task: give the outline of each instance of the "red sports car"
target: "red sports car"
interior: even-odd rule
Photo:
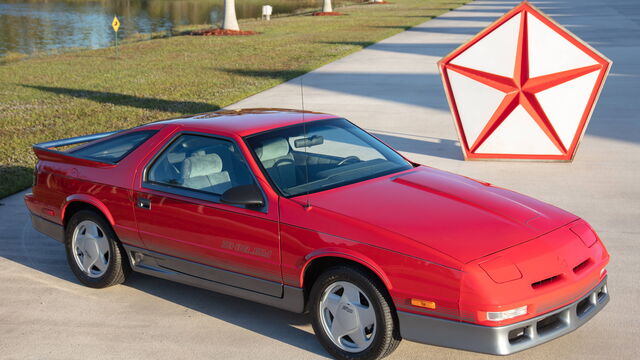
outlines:
[[[220,292],[300,313],[309,311],[317,338],[330,354],[340,359],[378,359],[391,353],[402,339],[491,354],[507,354],[527,349],[577,329],[608,303],[605,266],[610,258],[598,236],[584,220],[553,206],[493,185],[413,163],[349,121],[332,115],[291,110],[253,109],[219,112],[149,124],[123,131],[49,142],[33,146],[38,157],[33,192],[25,197],[35,228],[65,244],[69,266],[81,282],[96,289],[122,283],[131,270]],[[63,152],[54,148],[84,143]]]

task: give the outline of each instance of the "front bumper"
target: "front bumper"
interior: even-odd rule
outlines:
[[[578,328],[588,321],[608,303],[607,276],[598,285],[574,302],[561,308],[527,320],[504,326],[492,327],[448,320],[404,312],[398,312],[401,334],[404,339],[422,343],[459,349],[497,355],[507,355],[533,347],[569,333]]]

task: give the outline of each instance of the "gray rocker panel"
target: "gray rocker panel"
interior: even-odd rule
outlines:
[[[134,271],[169,280],[256,302],[297,313],[302,313],[304,309],[304,294],[303,289],[286,285],[204,265],[139,248],[131,246],[124,245]]]

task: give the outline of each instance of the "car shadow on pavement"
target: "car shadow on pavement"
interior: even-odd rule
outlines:
[[[249,301],[170,281],[132,272],[124,284],[118,286],[129,287],[175,304],[254,332],[273,339],[324,357],[328,355],[317,341],[314,335],[297,327],[309,327],[309,318],[305,315],[293,313]],[[6,234],[0,240],[0,257],[40,272],[45,276],[45,281],[55,288],[70,290],[74,293],[78,290],[82,293],[95,291],[85,287],[75,277],[67,264],[65,249],[62,244],[51,239],[33,229],[22,201],[23,193],[10,196],[2,201],[6,203],[2,213],[13,221],[0,221],[0,234]],[[55,280],[46,280],[46,275],[71,283],[67,285],[57,286]],[[104,296],[111,296],[106,291]],[[145,301],[139,299],[131,301]]]
[[[329,357],[317,340],[314,334],[297,328],[300,326],[310,326],[308,316],[294,313],[238,298],[142,274],[132,273],[123,286],[128,286],[187,308],[268,337],[324,357]]]
[[[79,284],[67,264],[64,245],[36,231],[32,226],[26,209],[22,201],[23,193],[18,193],[1,200],[4,204],[2,211],[3,218],[0,222],[0,257],[63,280]]]
[[[122,106],[129,106],[144,109],[175,113],[190,114],[201,113],[215,111],[220,109],[218,105],[200,102],[188,101],[179,101],[141,97],[118,93],[79,89],[31,85],[22,84],[21,86],[48,92],[63,95],[90,100],[101,103],[107,103]]]

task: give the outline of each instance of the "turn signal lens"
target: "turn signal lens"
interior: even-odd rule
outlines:
[[[515,309],[499,312],[487,312],[487,321],[501,321],[513,318],[519,316],[527,314],[528,307],[526,306],[519,307]]]
[[[436,303],[432,301],[423,300],[417,299],[411,299],[411,305],[418,307],[426,308],[431,309],[435,309],[436,307]]]

